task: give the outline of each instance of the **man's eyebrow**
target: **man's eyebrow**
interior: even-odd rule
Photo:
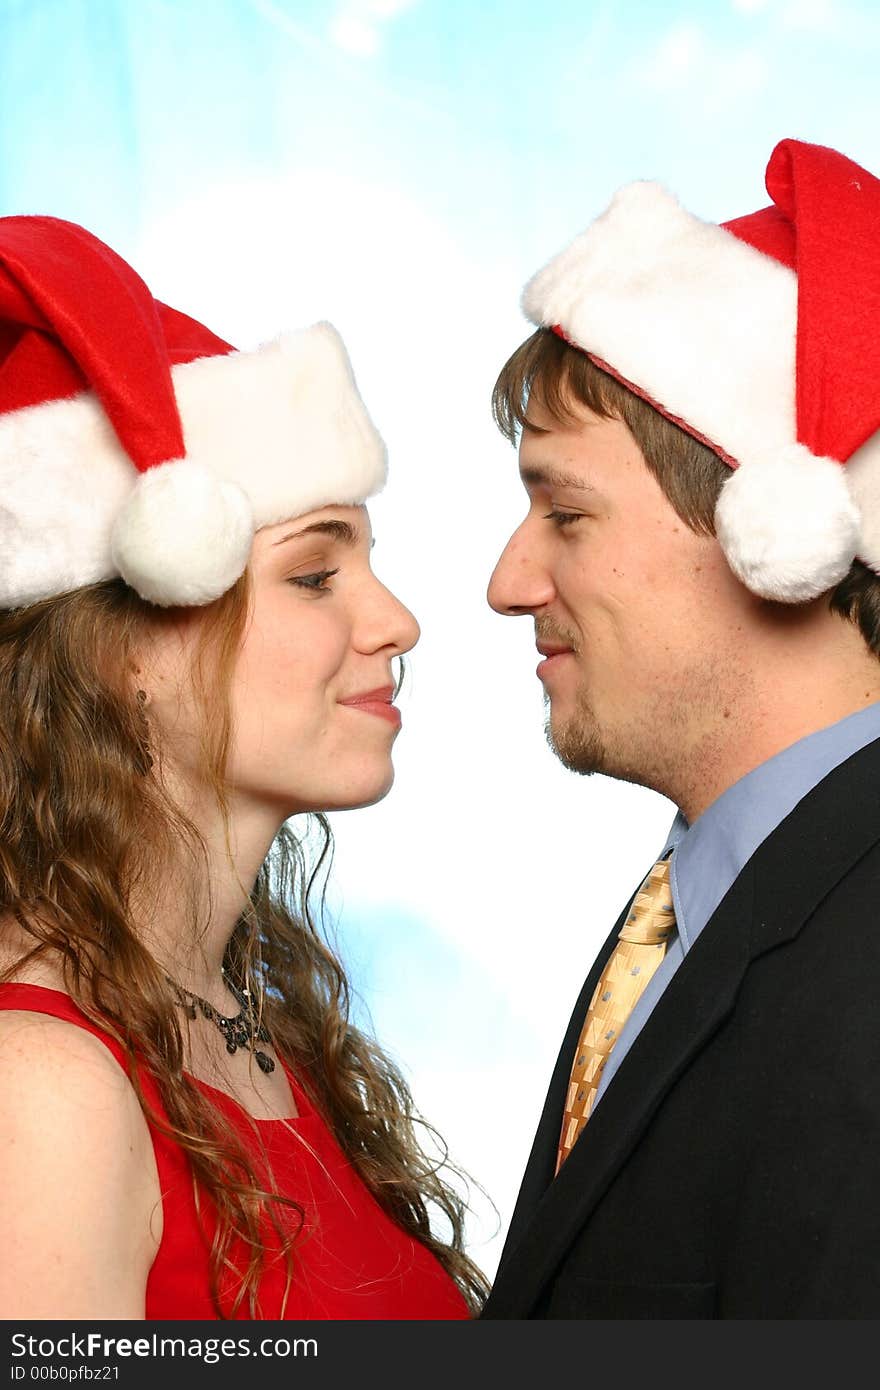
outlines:
[[[553,488],[583,491],[596,491],[593,487],[578,477],[566,474],[553,468],[530,465],[520,469],[520,474],[523,484],[528,487],[548,486]]]
[[[358,529],[346,521],[335,519],[315,522],[297,531],[289,532],[273,543],[273,547],[284,543],[290,540],[313,534],[322,534],[347,545],[353,546],[357,544],[359,539]]]

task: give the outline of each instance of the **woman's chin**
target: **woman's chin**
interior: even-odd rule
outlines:
[[[373,805],[385,798],[391,790],[394,780],[394,769],[389,763],[374,776],[362,776],[335,786],[329,785],[309,797],[293,791],[290,796],[281,798],[287,807],[286,817],[308,813],[334,812],[359,809]]]
[[[337,811],[358,809],[374,805],[386,797],[391,790],[394,780],[394,770],[390,766],[382,779],[377,779],[370,785],[365,784],[356,789],[351,787],[345,795],[340,794],[333,805],[328,804],[324,809]]]

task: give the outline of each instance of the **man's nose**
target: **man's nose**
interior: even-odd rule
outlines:
[[[552,582],[523,526],[511,536],[497,563],[490,580],[487,595],[488,604],[498,613],[507,617],[530,613],[550,602],[554,593]]]

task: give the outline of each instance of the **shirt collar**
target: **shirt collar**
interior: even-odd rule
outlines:
[[[681,948],[688,951],[753,853],[804,797],[838,765],[880,736],[880,701],[794,743],[742,777],[718,797],[690,826],[680,809],[674,819],[661,857],[672,851],[670,881]]]

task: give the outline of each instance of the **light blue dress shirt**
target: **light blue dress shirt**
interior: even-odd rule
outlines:
[[[880,701],[792,744],[732,784],[691,826],[679,810],[658,859],[672,851],[670,879],[677,926],[676,936],[626,1022],[606,1062],[594,1105],[598,1105],[636,1037],[685,957],[751,856],[794,808],[830,772],[857,751],[880,737]]]

